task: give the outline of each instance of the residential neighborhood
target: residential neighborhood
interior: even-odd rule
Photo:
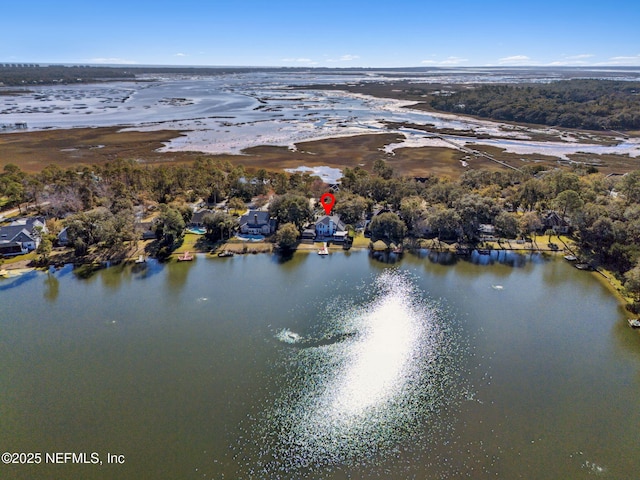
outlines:
[[[269,212],[256,210],[249,210],[248,212],[240,217],[238,223],[240,233],[250,235],[258,235],[269,236],[276,232],[276,220],[270,217]]]
[[[47,233],[45,221],[44,217],[30,217],[28,218],[21,218],[13,221],[7,226],[0,227],[0,256],[6,257],[25,254],[37,249],[40,244],[41,240],[43,234]]]
[[[4,260],[33,252],[42,265],[64,248],[71,262],[122,261],[142,255],[168,259],[187,250],[202,252],[225,251],[246,252],[314,249],[326,242],[330,248],[372,248],[372,244],[389,249],[446,248],[458,252],[511,248],[557,250],[566,248],[558,236],[569,236],[584,263],[607,266],[624,282],[640,259],[636,205],[640,200],[640,170],[614,177],[602,175],[591,167],[574,169],[527,167],[519,171],[465,171],[458,179],[396,176],[385,160],[376,160],[373,171],[345,168],[339,185],[330,186],[307,173],[287,173],[250,169],[210,160],[198,160],[191,167],[176,166],[149,168],[128,160],[67,171],[52,166],[37,174],[27,174],[14,165],[6,166],[0,176],[6,219],[0,223],[0,254]],[[328,215],[318,200],[329,190],[336,200]]]

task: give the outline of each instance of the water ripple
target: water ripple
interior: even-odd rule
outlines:
[[[449,421],[437,414],[445,406],[450,407],[465,398],[456,361],[460,356],[461,344],[442,311],[421,292],[410,275],[393,269],[380,274],[370,289],[368,302],[349,305],[348,300],[332,301],[328,316],[323,321],[321,338],[340,338],[336,342],[307,339],[285,328],[275,336],[282,342],[297,347],[286,349],[283,365],[274,368],[278,390],[251,422],[264,441],[258,448],[238,444],[238,457],[248,468],[248,475],[269,478],[323,478],[336,469],[371,468],[394,462],[397,456],[416,442],[441,441],[450,429]]]

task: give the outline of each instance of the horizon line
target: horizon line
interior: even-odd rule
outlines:
[[[640,65],[601,65],[596,64],[574,65],[481,65],[434,65],[400,66],[395,67],[385,66],[323,66],[313,65],[305,66],[299,65],[295,66],[281,65],[206,65],[202,64],[196,65],[168,64],[124,63],[67,62],[46,62],[6,61],[0,60],[0,66],[31,66],[36,65],[40,67],[59,66],[123,68],[166,68],[215,69],[233,68],[240,69],[279,69],[302,70],[430,70],[454,70],[479,69],[560,69],[640,69]]]

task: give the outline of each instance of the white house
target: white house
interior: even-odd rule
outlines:
[[[348,234],[346,226],[337,215],[330,216],[326,215],[316,221],[315,225],[316,237],[323,238],[332,237],[335,242],[344,241]]]
[[[47,231],[44,219],[40,217],[34,217],[20,219],[13,222],[8,226],[0,227],[0,255],[8,256],[24,254],[37,249],[41,240],[41,233],[46,233]]]

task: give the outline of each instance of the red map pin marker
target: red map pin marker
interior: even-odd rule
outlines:
[[[332,194],[327,192],[323,194],[320,198],[320,202],[324,209],[327,215],[330,215],[330,213],[332,209],[335,204],[335,196]]]

